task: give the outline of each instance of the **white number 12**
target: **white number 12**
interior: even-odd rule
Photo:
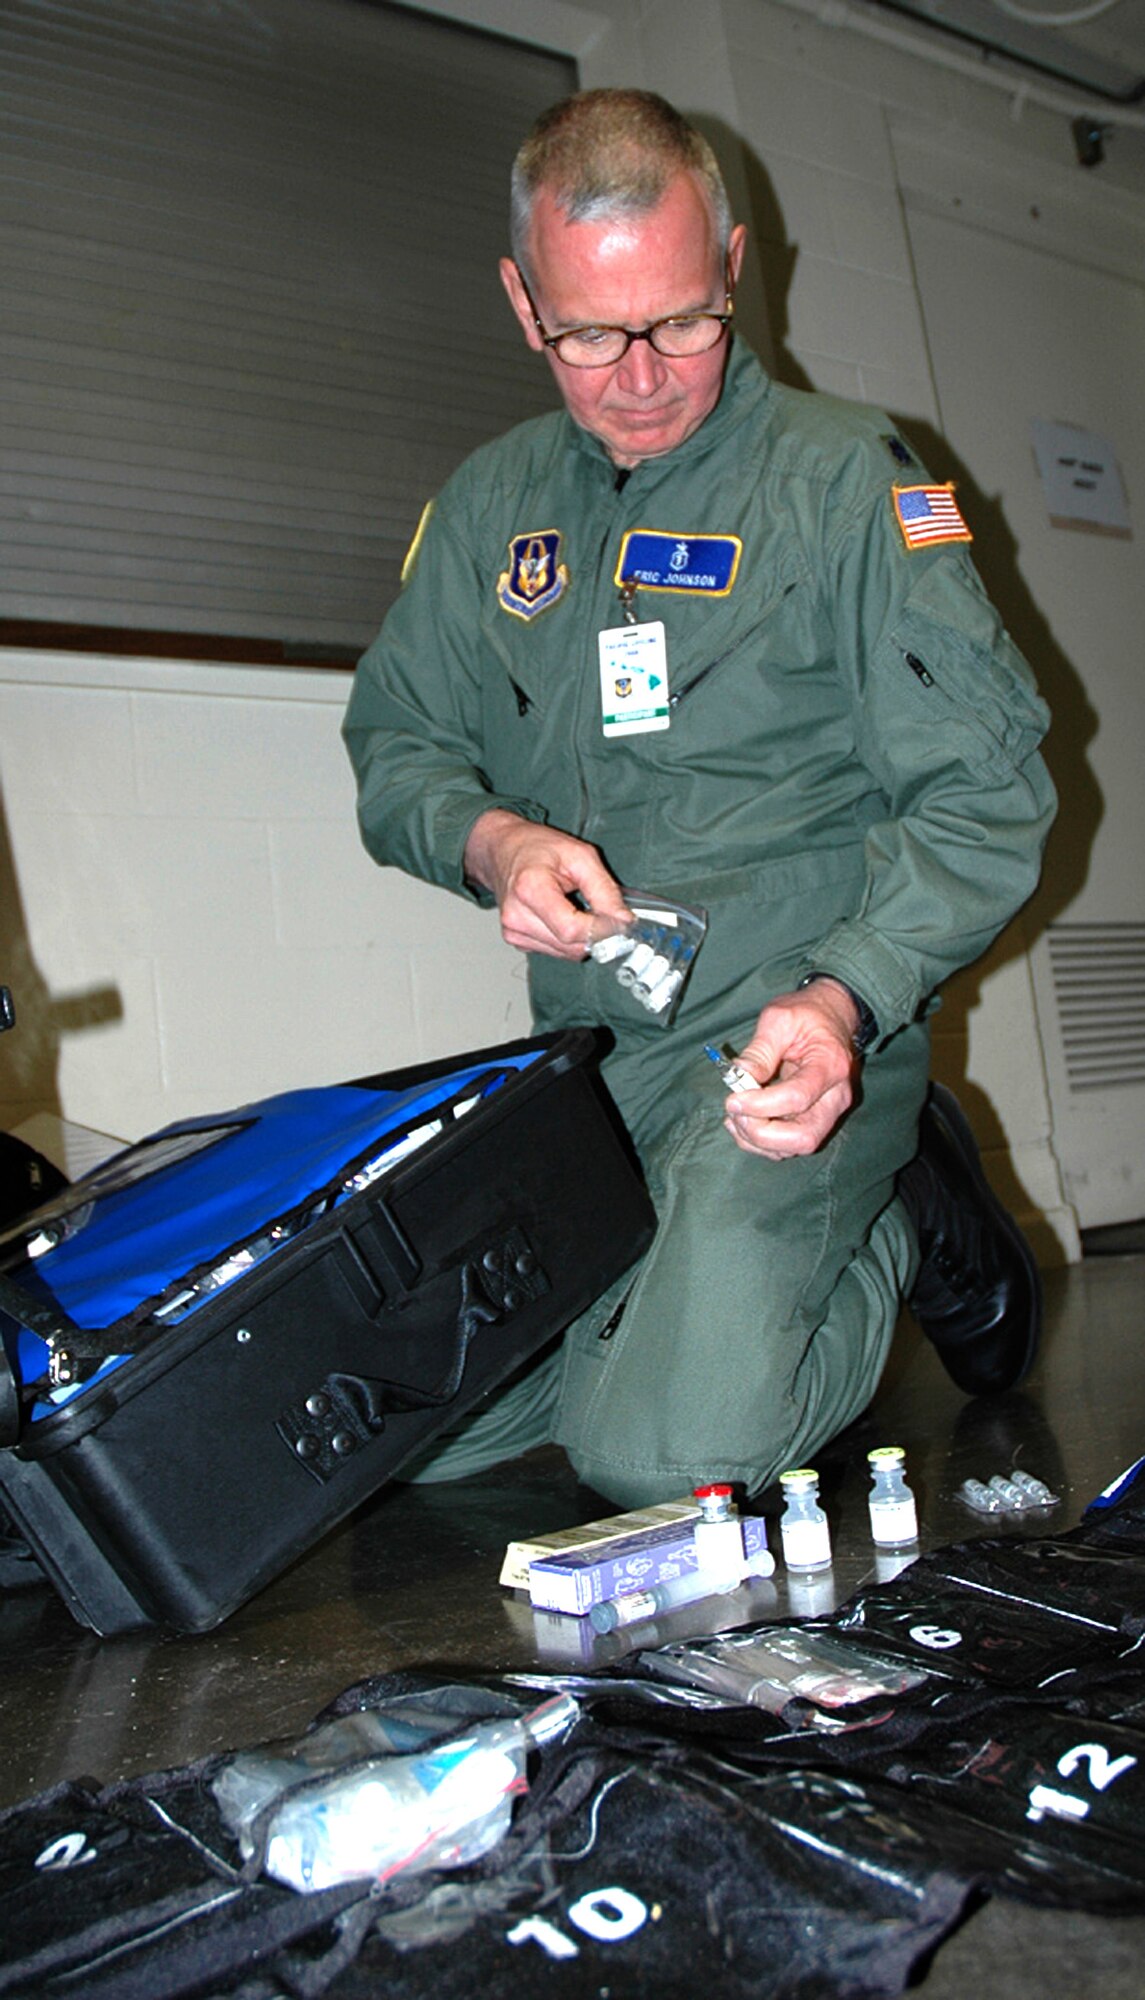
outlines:
[[[1083,1764],[1087,1766],[1088,1780],[1095,1790],[1103,1792],[1117,1779],[1136,1766],[1137,1760],[1132,1754],[1113,1758],[1105,1747],[1098,1743],[1083,1743],[1068,1750],[1058,1759],[1057,1769],[1062,1778],[1072,1778]],[[1036,1823],[1048,1815],[1071,1820],[1083,1820],[1090,1811],[1090,1801],[1038,1784],[1031,1789],[1026,1818]]]

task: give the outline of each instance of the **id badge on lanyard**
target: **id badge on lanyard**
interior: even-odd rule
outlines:
[[[632,622],[598,632],[602,725],[606,738],[668,729],[670,720],[665,626],[658,620],[646,623]],[[626,617],[632,616],[626,599]]]
[[[630,530],[624,536],[614,579],[619,589],[625,623],[598,633],[602,726],[606,738],[668,729],[670,722],[670,699],[665,626],[661,620],[638,621],[635,608],[638,591],[726,597],[734,586],[743,544],[735,534],[686,536],[646,530]]]

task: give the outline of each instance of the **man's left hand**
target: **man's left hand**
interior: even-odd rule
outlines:
[[[858,1026],[858,1011],[850,993],[837,982],[824,976],[806,987],[773,1000],[762,1010],[751,1038],[736,1059],[740,1066],[759,1079],[759,1088],[728,1093],[725,1117],[726,1126],[741,1149],[775,1161],[812,1153],[822,1145],[851,1106],[859,1060],[852,1041]]]

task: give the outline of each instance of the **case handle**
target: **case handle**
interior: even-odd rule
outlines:
[[[333,1371],[300,1401],[288,1407],[275,1424],[279,1434],[306,1471],[323,1484],[385,1428],[388,1415],[446,1408],[454,1401],[463,1383],[470,1344],[484,1329],[502,1325],[551,1289],[549,1278],[537,1260],[523,1230],[514,1224],[498,1241],[471,1255],[461,1266],[422,1289],[418,1300],[428,1311],[441,1300],[442,1311],[434,1316],[438,1327],[447,1326],[449,1310],[441,1296],[447,1287],[453,1303],[453,1339],[442,1373],[432,1386],[398,1382],[390,1378]],[[384,1314],[378,1332],[385,1336]]]

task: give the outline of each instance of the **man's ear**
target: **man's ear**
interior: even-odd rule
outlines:
[[[500,260],[499,274],[513,311],[524,333],[529,346],[536,351],[543,350],[543,343],[530,302],[527,296],[515,261],[507,256]]]

